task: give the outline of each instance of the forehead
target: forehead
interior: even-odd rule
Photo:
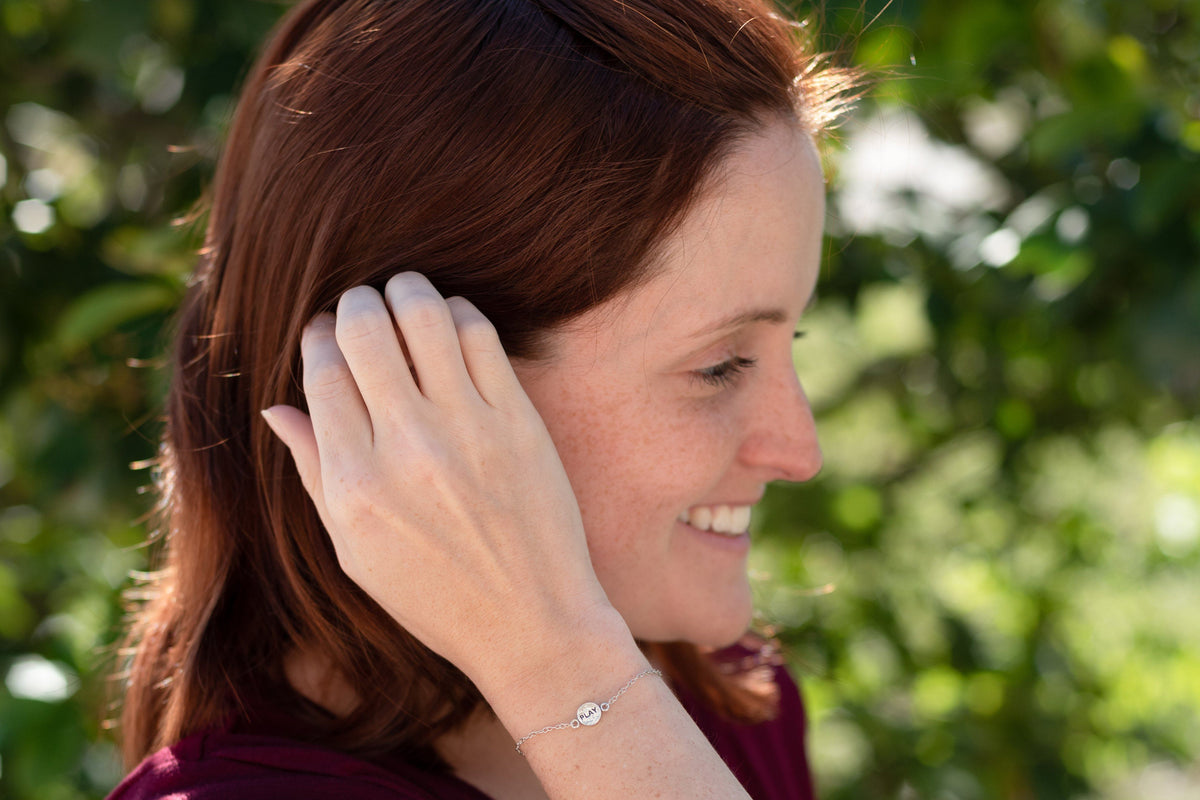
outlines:
[[[693,339],[698,331],[737,314],[776,308],[794,323],[811,295],[818,271],[824,208],[824,184],[817,153],[810,138],[793,125],[778,121],[747,137],[719,167],[707,189],[664,242],[649,280],[591,311],[567,328],[567,338],[591,337],[596,356],[618,356],[630,346],[671,348],[680,339]]]

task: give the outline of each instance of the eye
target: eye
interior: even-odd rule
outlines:
[[[695,378],[710,386],[723,387],[734,384],[740,375],[756,364],[756,359],[740,357],[735,357],[706,368],[696,370],[693,374]]]
[[[792,335],[793,341],[802,339],[807,335],[807,331],[801,330],[795,330]]]

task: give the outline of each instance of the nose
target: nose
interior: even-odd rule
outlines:
[[[761,471],[764,481],[781,480],[793,482],[809,481],[818,474],[822,466],[822,457],[811,406],[798,379],[789,364],[789,369],[758,394],[753,409],[754,418],[739,452],[739,460],[746,465]]]

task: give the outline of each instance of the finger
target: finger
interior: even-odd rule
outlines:
[[[506,398],[511,397],[513,391],[523,391],[504,350],[494,326],[475,305],[463,297],[455,296],[446,301],[456,328],[461,351],[467,371],[478,392],[490,405],[497,406],[503,404]]]
[[[478,395],[467,372],[453,318],[446,302],[428,280],[418,273],[406,272],[392,277],[385,287],[385,298],[403,338],[413,365],[422,394],[436,402],[459,401]]]
[[[331,314],[320,314],[306,328],[302,337],[303,385],[323,469],[335,467],[346,459],[365,458],[373,441],[372,429],[367,410],[348,365],[338,346],[335,336],[335,320]]]
[[[320,460],[314,428],[310,417],[294,407],[277,404],[260,412],[269,427],[288,449],[292,457],[304,488],[312,499],[322,520],[326,519],[323,488],[321,480]]]
[[[379,293],[368,286],[359,286],[346,291],[339,300],[335,329],[337,345],[348,365],[358,391],[373,420],[377,423],[396,414],[397,402],[418,396],[417,386],[406,361],[392,316]]]

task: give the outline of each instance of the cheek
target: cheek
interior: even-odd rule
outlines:
[[[557,408],[553,422],[547,422],[579,501],[590,536],[610,526],[613,522],[638,514],[645,514],[648,500],[662,493],[664,479],[672,470],[663,469],[668,437],[663,437],[663,421],[653,415],[654,409],[636,396],[592,395],[583,408],[577,406],[567,413]],[[626,518],[618,527],[625,528],[630,524]]]
[[[616,376],[593,373],[566,378],[563,372],[544,372],[522,381],[551,434],[578,500],[597,571],[631,553],[670,545],[665,537],[653,535],[671,530],[676,515],[688,506],[709,498],[736,458],[739,409],[733,395],[703,399],[684,397],[684,389],[650,391],[642,380],[631,386],[622,386]]]
[[[733,416],[689,399],[659,398],[633,392],[609,395],[594,394],[587,398],[587,406],[558,407],[547,422],[577,496],[593,551],[653,547],[653,543],[636,541],[657,531],[670,530],[679,511],[708,498],[735,460],[737,447]]]

